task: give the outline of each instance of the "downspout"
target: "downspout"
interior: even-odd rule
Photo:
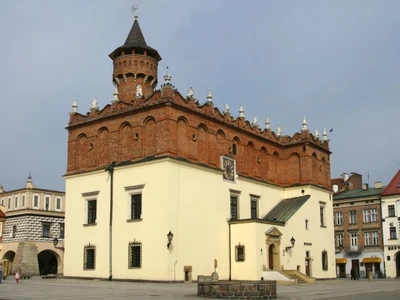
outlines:
[[[383,230],[386,230],[386,220],[384,225],[383,223],[383,208],[382,199],[380,196],[379,200],[381,220],[380,225],[381,223],[381,231],[380,229],[381,236],[382,252],[383,270],[383,275],[385,279],[386,277],[386,263],[384,254],[385,252],[385,248],[384,241],[385,243],[384,237]],[[385,229],[383,228],[384,226],[385,224]]]
[[[231,225],[232,224],[228,223],[229,229],[229,281],[231,281]]]
[[[113,213],[113,176],[114,172],[115,162],[113,162],[107,167],[106,171],[108,171],[110,175],[110,210],[109,237],[109,276],[108,280],[112,282],[112,240],[113,242],[112,235]]]

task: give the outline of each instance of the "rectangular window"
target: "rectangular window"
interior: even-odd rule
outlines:
[[[11,237],[14,238],[16,237],[17,226],[15,225],[13,225],[12,230],[12,232]]]
[[[335,237],[335,247],[337,248],[341,246],[343,247],[343,234],[336,234]]]
[[[135,242],[135,241],[129,243],[129,250],[128,248],[129,254],[129,263],[128,267],[131,268],[141,268],[142,264],[141,255],[142,251],[142,244],[139,242]]]
[[[363,210],[364,222],[365,223],[376,222],[378,221],[377,210],[376,208],[372,209],[367,209]]]
[[[1,205],[4,206],[4,198],[1,198]]]
[[[64,223],[60,223],[60,236],[59,234],[60,239],[64,239],[65,235],[65,225]]]
[[[366,246],[372,245],[371,244],[371,233],[367,232],[364,234],[365,240],[365,242],[364,240]]]
[[[42,223],[42,236],[43,238],[47,238],[51,237],[51,231],[50,233],[51,225],[50,223]]]
[[[95,199],[93,200],[88,200],[87,203],[87,213],[88,211],[87,220],[87,224],[96,224],[97,210],[97,200]]]
[[[251,198],[251,204],[250,202],[251,209],[250,207],[251,211],[251,219],[257,219],[258,217],[258,199],[254,198]]]
[[[231,194],[230,201],[230,208],[231,220],[237,220],[238,218],[238,197],[236,196],[232,196]]]
[[[49,210],[51,209],[50,206],[50,196],[45,196],[45,210]]]
[[[394,217],[395,215],[395,206],[393,205],[388,205],[388,216],[390,217]]]
[[[239,242],[239,245],[235,246],[236,261],[239,262],[244,262],[245,260],[245,246],[240,244]]]
[[[352,233],[350,234],[351,240],[351,246],[353,247],[357,247],[358,245],[358,240],[357,233]]]
[[[372,232],[372,244],[375,245],[379,245],[379,233],[377,232]]]
[[[389,228],[390,232],[390,239],[397,239],[396,227],[391,227]]]
[[[14,199],[14,208],[18,208],[18,196],[15,196]]]
[[[326,251],[323,251],[322,254],[322,269],[324,270],[328,270],[328,256]]]
[[[137,219],[141,219],[142,211],[142,194],[135,194],[131,195],[131,208],[130,206],[131,212],[131,220]]]
[[[56,197],[56,209],[55,207],[56,211],[60,211],[61,209],[61,198],[60,197]]]
[[[356,210],[351,210],[349,213],[349,223],[352,224],[356,224],[357,222],[357,217]]]
[[[320,225],[321,227],[325,227],[326,226],[325,219],[325,203],[320,203]]]
[[[305,230],[309,230],[309,220],[307,219],[305,219]]]
[[[341,212],[335,212],[334,219],[334,225],[343,225],[343,213]]]
[[[39,195],[34,195],[33,198],[33,208],[39,208]]]
[[[7,208],[10,209],[11,207],[11,198],[8,198],[8,203]]]
[[[84,267],[83,265],[84,270],[94,270],[95,268],[96,253],[96,249],[95,246],[91,245],[84,247]]]
[[[23,209],[25,206],[25,195],[22,195],[22,203],[21,204]]]

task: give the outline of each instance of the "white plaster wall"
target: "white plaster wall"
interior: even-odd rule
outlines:
[[[113,247],[112,274],[114,279],[171,280],[184,281],[184,266],[192,266],[192,279],[196,280],[198,275],[210,275],[214,270],[214,258],[218,261],[217,271],[220,279],[229,279],[229,244],[230,188],[239,191],[239,219],[250,219],[250,194],[259,196],[259,217],[263,218],[283,197],[284,193],[281,188],[240,178],[234,184],[222,180],[222,172],[171,160],[165,159],[129,166],[115,168],[114,180]],[[66,200],[64,276],[108,278],[109,274],[109,223],[110,177],[107,171],[99,171],[86,174],[66,177]],[[268,255],[265,243],[265,231],[272,226],[254,222],[245,224],[233,224],[231,255],[231,279],[260,279],[263,265],[267,264]],[[321,249],[326,248],[331,256],[329,261],[334,263],[333,234],[333,223],[324,229],[319,228],[319,200],[329,201],[329,192],[310,188],[313,196],[300,211],[300,215],[292,217],[287,227],[278,228],[284,235],[283,246],[294,235],[297,241],[293,253],[288,262],[288,268],[304,262],[305,250],[302,245],[305,214],[310,218],[310,225],[314,223],[309,238],[312,242],[312,253],[320,253]],[[144,185],[142,192],[142,220],[138,221],[128,222],[130,196],[124,187]],[[99,191],[97,198],[97,226],[83,226],[86,222],[86,202],[81,193]],[[142,268],[128,269],[128,243],[135,241],[142,242]],[[83,248],[90,243],[96,246],[96,270],[83,270]],[[242,263],[235,263],[235,247],[239,242],[246,245],[246,261]],[[174,236],[171,246],[167,249],[167,233],[171,230]],[[326,273],[321,273],[321,277],[335,277],[334,267]],[[284,196],[300,195],[299,190],[293,189]],[[327,207],[326,216],[332,216],[332,209]],[[316,270],[314,276],[320,274]]]

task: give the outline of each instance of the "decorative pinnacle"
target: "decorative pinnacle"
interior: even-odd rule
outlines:
[[[256,117],[254,117],[253,120],[253,126],[258,126],[258,122]]]
[[[270,121],[268,117],[266,117],[265,126],[266,129],[270,129]]]
[[[304,115],[302,126],[303,124],[302,131],[308,130],[307,129],[307,123],[306,118]]]
[[[191,99],[194,98],[194,90],[191,86],[188,91],[188,93],[187,97]]]
[[[138,19],[137,8],[138,10],[138,4],[134,4],[131,8],[131,12],[134,14],[134,18],[137,19]]]
[[[316,129],[315,128],[314,134],[315,138],[319,139],[319,131]]]
[[[225,104],[225,113],[229,113],[229,105],[227,104]]]
[[[115,89],[113,95],[114,96],[112,102],[113,103],[118,102],[119,100],[118,96],[119,94],[117,86],[115,86]]]
[[[78,109],[77,100],[75,97],[72,104],[72,111],[70,112],[74,113],[78,112]]]
[[[166,73],[165,77],[164,75],[165,84],[170,84],[170,82],[172,78],[172,77],[169,72],[169,68],[167,65]]]
[[[323,140],[327,140],[327,133],[325,128],[324,127],[323,134]]]
[[[211,93],[211,91],[212,90],[208,89],[207,96],[207,101],[208,103],[212,103],[213,101],[212,102],[213,97]]]
[[[244,109],[242,105],[240,105],[239,112],[239,117],[245,118],[244,117]]]
[[[282,131],[281,126],[278,126],[277,129],[277,133],[276,134],[277,136],[281,136],[282,135]]]

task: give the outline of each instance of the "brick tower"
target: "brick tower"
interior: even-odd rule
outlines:
[[[158,63],[161,59],[158,51],[152,48],[147,45],[139,25],[137,15],[135,15],[135,20],[126,40],[124,44],[113,51],[109,56],[113,61],[114,68],[113,73],[113,82],[118,88],[120,100],[127,102],[139,101],[148,97],[152,94],[157,84],[157,77]]]

